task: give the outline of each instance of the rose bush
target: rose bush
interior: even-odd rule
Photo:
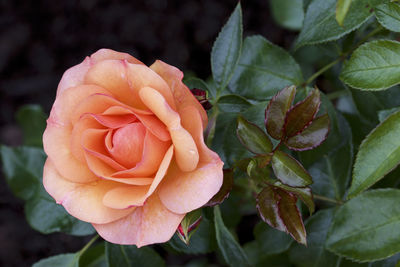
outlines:
[[[49,117],[43,139],[44,148],[48,158],[44,168],[43,181],[46,191],[73,216],[83,221],[91,223],[102,237],[110,242],[122,244],[135,244],[139,247],[148,244],[164,242],[171,238],[186,213],[203,206],[221,187],[223,176],[222,169],[223,163],[216,153],[208,149],[203,140],[203,130],[207,123],[207,113],[182,82],[183,74],[176,68],[158,60],[149,67],[128,54],[105,49],[101,49],[64,73],[57,90],[57,95]]]

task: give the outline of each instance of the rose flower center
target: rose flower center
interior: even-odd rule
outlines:
[[[116,161],[122,165],[127,168],[132,168],[141,160],[143,151],[143,142],[145,138],[146,128],[140,123],[132,123],[124,126],[115,130],[112,137],[111,148],[109,146],[109,151],[112,156]]]

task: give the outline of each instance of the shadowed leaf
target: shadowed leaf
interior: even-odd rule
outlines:
[[[305,129],[312,121],[317,113],[321,102],[320,99],[320,95],[319,91],[316,87],[304,100],[299,102],[291,108],[288,112],[286,116],[284,127],[284,132],[287,137],[291,137],[299,133]]]
[[[223,183],[218,193],[215,195],[213,197],[206,205],[207,206],[213,206],[221,204],[229,195],[230,191],[232,190],[233,184],[233,172],[234,171],[225,169],[224,171],[223,169]]]
[[[267,131],[271,137],[280,140],[283,135],[283,128],[285,121],[285,117],[287,112],[291,106],[293,100],[296,93],[296,86],[290,86],[286,87],[280,91],[271,99],[267,108],[265,112],[265,124]]]
[[[293,194],[285,191],[281,189],[270,186],[266,186],[257,196],[257,209],[262,219],[272,227],[278,230],[289,233],[298,243],[306,244],[306,234],[300,213],[296,205],[297,197]]]
[[[256,125],[239,116],[238,118],[237,135],[240,142],[250,151],[256,154],[266,154],[272,152],[272,144],[268,137],[263,130]]]
[[[272,158],[272,164],[273,170],[277,178],[285,184],[290,186],[299,187],[303,187],[312,184],[312,179],[308,172],[304,168],[298,161],[289,155],[281,151],[276,151]]]
[[[325,114],[313,120],[311,124],[299,134],[289,138],[285,142],[289,149],[300,151],[309,150],[314,148],[320,145],[324,141],[325,141],[329,132],[329,115]]]
[[[338,0],[336,6],[336,20],[340,26],[343,26],[343,23],[351,4],[352,0]]]

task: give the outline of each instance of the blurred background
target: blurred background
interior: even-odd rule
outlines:
[[[14,113],[23,104],[40,104],[48,114],[54,100],[58,82],[66,69],[81,62],[86,57],[102,47],[130,53],[149,66],[155,59],[160,59],[186,72],[190,72],[205,80],[210,74],[210,54],[213,43],[219,31],[237,4],[237,0],[187,0],[183,1],[149,0],[112,1],[108,0],[68,0],[63,1],[43,0],[0,0],[0,144],[19,145],[22,141],[22,134],[15,121]],[[24,219],[23,202],[13,197],[0,173],[0,266],[28,266],[42,258],[57,254],[77,251],[88,241],[86,238],[74,237],[62,234],[43,235],[31,229]],[[287,48],[295,36],[295,32],[286,31],[276,25],[271,17],[268,0],[249,0],[241,2],[243,11],[244,35],[261,34],[275,44]]]

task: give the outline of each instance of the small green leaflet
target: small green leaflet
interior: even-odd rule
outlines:
[[[301,29],[304,17],[303,0],[269,0],[272,15],[275,21],[281,26],[288,29],[293,30],[299,30]]]
[[[382,26],[391,31],[398,32],[400,32],[400,4],[395,2],[391,2],[391,3],[382,4],[376,7],[375,14],[377,19]]]
[[[340,75],[341,80],[350,86],[358,89],[369,90],[381,90],[386,89],[400,83],[400,43],[396,41],[386,40],[378,40],[366,43],[355,50],[350,59],[345,65]]]

